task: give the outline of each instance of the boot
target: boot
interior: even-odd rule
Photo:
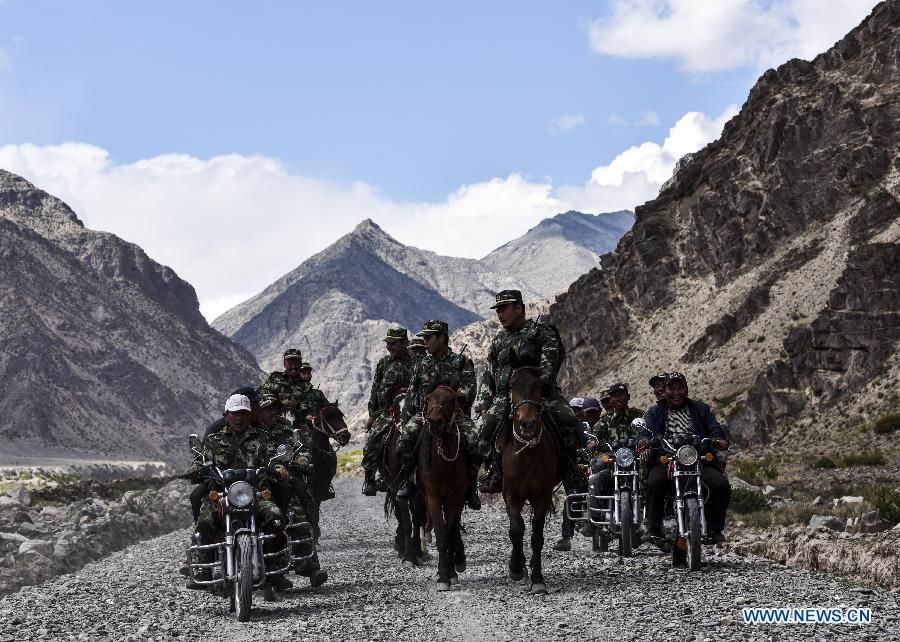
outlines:
[[[377,485],[375,479],[375,471],[366,468],[364,481],[362,487],[362,494],[366,496],[375,496],[377,493]]]
[[[502,491],[502,465],[499,455],[494,455],[491,460],[490,466],[484,478],[480,481],[479,486],[480,491],[484,493],[497,493]]]
[[[481,501],[478,492],[478,466],[469,464],[469,487],[466,501],[469,508],[473,510],[481,510]]]
[[[268,583],[277,591],[283,591],[291,589],[293,586],[292,582],[282,575],[281,574],[277,575],[274,575],[267,578]]]
[[[411,467],[404,467],[401,471],[401,476],[404,477],[403,481],[397,492],[396,497],[399,499],[409,499],[414,494],[416,490],[414,482],[412,480],[412,471]]]
[[[553,550],[567,552],[571,550],[571,538],[567,537],[563,537],[553,546]]]

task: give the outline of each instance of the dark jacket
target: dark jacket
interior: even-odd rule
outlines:
[[[696,436],[703,438],[708,438],[726,440],[725,431],[716,419],[714,413],[708,405],[700,401],[687,399],[686,406],[691,416]],[[665,435],[666,422],[669,409],[666,400],[661,400],[648,409],[644,417],[646,427],[637,437],[646,438],[661,437]],[[717,456],[716,450],[712,450],[713,454]]]

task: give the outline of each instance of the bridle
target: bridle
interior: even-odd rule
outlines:
[[[541,417],[544,410],[544,405],[542,400],[537,400],[525,398],[512,405],[510,413],[510,418],[512,421],[512,433],[513,437],[518,443],[523,445],[513,453],[517,455],[527,449],[536,447],[540,441],[544,430],[544,423]],[[530,439],[523,436],[521,432],[521,425],[517,418],[517,410],[526,405],[532,405],[537,409],[539,426],[539,430],[537,434]],[[510,378],[519,370],[523,370],[527,369],[540,372],[538,368],[531,366],[527,366],[514,369],[510,376]]]
[[[449,417],[444,417],[445,421],[452,424],[456,424],[456,451],[452,458],[447,456],[443,448],[443,438],[447,434],[444,430],[439,433],[435,433],[432,427],[431,421],[424,411],[427,407],[427,397],[426,400],[426,406],[423,410],[423,418],[431,437],[437,441],[437,453],[446,462],[451,463],[457,460],[459,456],[461,448],[461,433],[458,423],[453,421],[454,417],[461,412],[458,402],[457,391],[451,387],[446,385],[440,385],[435,387],[429,395],[440,389],[444,389],[453,392],[455,405],[453,410]],[[443,415],[447,413],[444,412],[444,405],[439,405]]]

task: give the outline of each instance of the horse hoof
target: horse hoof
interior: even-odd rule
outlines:
[[[442,592],[449,591],[451,586],[449,582],[438,582],[437,585],[437,591]]]
[[[546,584],[542,583],[536,583],[531,585],[530,592],[533,595],[543,595],[548,593],[547,589]]]
[[[525,575],[524,570],[520,571],[516,571],[510,570],[509,573],[509,578],[514,581],[519,581],[523,579]]]
[[[457,573],[462,573],[466,571],[467,566],[465,561],[455,564],[455,569]]]
[[[440,583],[440,574],[438,573],[433,576],[433,580],[437,583]]]
[[[428,558],[428,556],[421,556],[423,557],[415,558],[413,563],[417,566],[423,566],[426,562]]]
[[[414,563],[410,560],[404,559],[402,562],[402,566],[406,568],[412,568],[414,567]]]
[[[457,577],[452,577],[450,580],[450,584],[453,585],[458,585],[459,583],[459,578]]]

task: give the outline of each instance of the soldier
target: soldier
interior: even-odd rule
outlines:
[[[423,337],[417,334],[409,341],[409,349],[412,355],[414,363],[416,363],[426,356],[427,353]]]
[[[303,379],[311,384],[312,374],[312,367],[309,362],[303,361],[300,368],[299,375],[301,379]]]
[[[561,434],[567,469],[563,476],[569,487],[576,488],[583,480],[575,462],[579,439],[579,422],[563,397],[556,379],[565,356],[562,342],[554,326],[527,318],[521,292],[517,290],[503,290],[496,295],[494,308],[503,329],[493,340],[489,349],[487,366],[483,376],[476,406],[481,418],[481,446],[484,456],[491,452],[495,433],[510,414],[509,393],[509,380],[513,367],[511,357],[520,362],[533,360],[542,372],[544,410],[551,415]],[[481,485],[482,492],[500,492],[502,483],[500,457],[496,455],[492,459],[492,466]]]
[[[569,405],[573,412],[577,420],[580,422],[584,421],[584,414],[583,409],[584,399],[580,397],[574,397],[569,401]]]
[[[637,408],[629,407],[630,396],[627,385],[623,383],[617,383],[609,388],[610,410],[593,425],[592,432],[600,441],[609,443],[625,437],[636,437],[630,423],[635,419],[644,417],[644,413]]]
[[[603,413],[599,400],[595,398],[584,398],[582,410],[584,416],[584,420],[591,428],[600,419]]]
[[[275,449],[282,444],[286,444],[293,449],[292,463],[297,470],[305,473],[311,469],[311,454],[308,444],[294,445],[293,434],[288,421],[280,416],[280,403],[274,395],[263,395],[259,409],[260,429],[268,435],[271,449]],[[304,477],[292,474],[289,479],[278,479],[272,490],[275,501],[283,513],[293,512],[295,522],[308,522],[312,528],[316,511],[313,497]],[[313,545],[308,549],[302,545],[297,545],[301,547],[300,555],[312,554],[311,558],[296,563],[294,567],[295,574],[309,577],[311,586],[316,587],[324,583],[328,576],[326,571],[322,570]]]
[[[649,383],[653,390],[657,402],[665,398],[665,383],[668,373],[664,371],[661,371],[650,378]]]
[[[210,435],[204,440],[202,447],[203,459],[214,462],[220,469],[237,468],[254,468],[267,466],[272,454],[267,437],[263,432],[250,426],[251,407],[249,399],[243,395],[231,395],[225,403],[225,429]],[[199,544],[212,544],[224,526],[216,503],[204,501],[196,527]],[[257,523],[261,530],[278,532],[283,526],[285,518],[277,505],[270,500],[259,498],[257,506]],[[202,459],[197,458],[187,472],[187,476],[195,481],[200,481]],[[277,589],[289,588],[291,583],[280,575],[269,581]],[[288,471],[279,465],[275,470],[281,478],[288,478]],[[201,569],[199,580],[209,579],[209,569]],[[209,561],[209,552],[205,550],[201,556],[203,561]],[[262,485],[267,486],[268,482],[263,480]]]
[[[456,385],[458,404],[461,411],[453,418],[466,443],[466,459],[469,469],[469,493],[466,499],[468,506],[474,510],[479,510],[481,506],[478,490],[477,473],[482,460],[478,447],[478,434],[470,414],[476,391],[476,377],[472,360],[449,349],[448,323],[438,320],[425,321],[422,332],[428,354],[416,365],[412,375],[401,419],[403,428],[398,444],[398,449],[403,460],[407,477],[396,495],[401,498],[412,496],[413,484],[409,478],[413,468],[416,443],[423,424],[421,413],[430,390],[436,385]]]
[[[276,396],[282,404],[282,412],[288,412],[297,413],[297,406],[300,398],[307,394],[311,386],[310,382],[301,376],[301,371],[303,363],[300,349],[291,348],[285,351],[283,355],[284,371],[273,371],[261,387],[260,391],[265,394],[270,394]]]
[[[604,415],[610,412],[611,406],[611,402],[609,392],[608,390],[604,390],[601,395],[599,402],[602,409],[602,414]]]
[[[233,395],[237,394],[246,396],[250,401],[251,407],[250,426],[258,426],[259,408],[259,402],[261,398],[261,394],[257,388],[251,386],[247,386],[238,389],[231,393]],[[204,439],[209,435],[215,432],[219,432],[225,428],[226,424],[223,413],[223,417],[217,420],[208,426],[204,434]]]
[[[368,435],[363,451],[362,465],[365,475],[362,490],[362,495],[375,496],[379,488],[385,489],[385,481],[376,478],[380,453],[380,444],[385,432],[391,425],[390,418],[386,414],[399,390],[408,388],[413,364],[412,356],[408,349],[407,329],[403,328],[393,328],[388,330],[384,339],[388,354],[381,358],[376,366],[368,406],[369,419],[366,424]]]

